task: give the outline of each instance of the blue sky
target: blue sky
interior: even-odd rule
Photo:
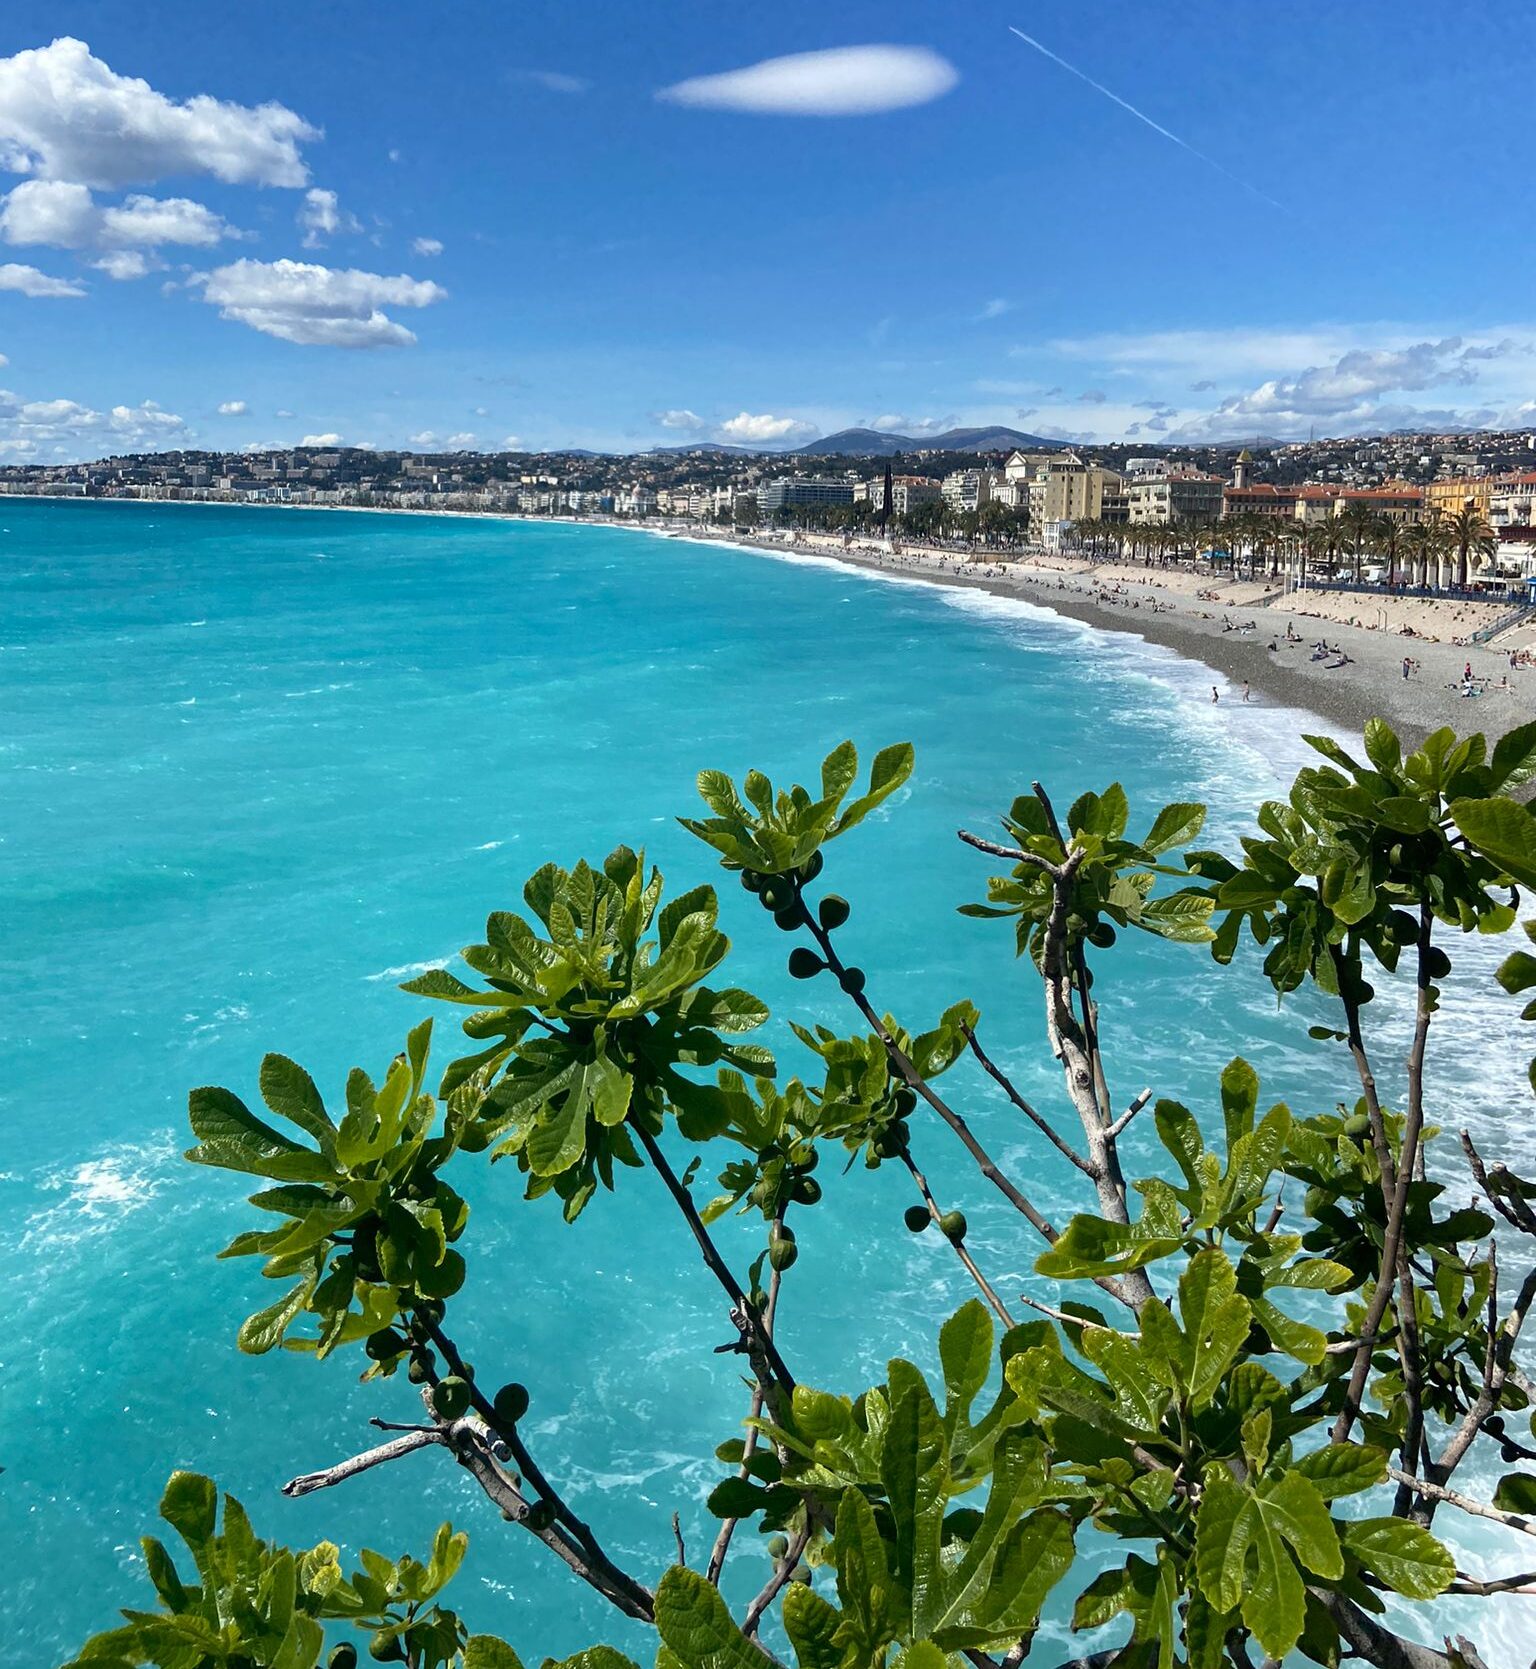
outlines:
[[[1187,4],[799,3],[752,8],[653,0],[232,6],[9,1],[0,34],[0,460],[53,459],[150,446],[284,444],[330,435],[350,444],[637,448],[698,438],[785,441],[859,422],[907,431],[995,421],[1045,434],[1154,440],[1350,432],[1423,423],[1536,424],[1529,124],[1530,12],[1514,4]]]

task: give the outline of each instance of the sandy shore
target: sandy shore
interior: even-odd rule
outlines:
[[[1536,717],[1536,667],[1510,668],[1508,648],[1460,645],[1308,616],[1294,602],[1258,602],[1265,589],[1245,582],[1213,588],[1190,576],[1046,557],[988,564],[926,553],[879,554],[866,550],[745,540],[734,542],[834,559],[852,566],[1016,597],[1103,629],[1131,632],[1209,666],[1222,702],[1241,702],[1245,681],[1253,703],[1306,708],[1357,732],[1371,716],[1385,717],[1414,744],[1443,724],[1463,733],[1481,730],[1493,737]],[[1464,630],[1452,606],[1437,603],[1448,637]],[[1463,696],[1463,675],[1469,663],[1481,695]],[[1338,654],[1318,656],[1314,646],[1323,641],[1349,658],[1341,667]],[[1405,655],[1416,663],[1407,679],[1402,676]]]
[[[793,552],[871,570],[1012,596],[1100,628],[1133,633],[1210,667],[1220,702],[1241,702],[1246,683],[1250,702],[1310,710],[1357,732],[1371,716],[1384,716],[1413,744],[1444,724],[1463,734],[1481,730],[1492,738],[1536,717],[1536,667],[1510,667],[1510,649],[1536,647],[1536,628],[1509,633],[1495,648],[1454,642],[1500,611],[1439,601],[1412,606],[1411,618],[1442,641],[1398,634],[1398,611],[1388,610],[1386,629],[1364,627],[1336,617],[1346,609],[1370,612],[1373,599],[1340,595],[1280,599],[1252,581],[1213,583],[1204,576],[1037,554],[981,563],[957,554],[907,550],[895,555],[811,537],[793,542],[731,534],[714,527],[637,523],[588,517],[529,516],[507,511],[452,511],[381,506],[231,505],[216,500],[110,500],[152,507],[193,505],[526,522],[541,525],[607,526],[771,553]],[[1463,674],[1470,664],[1479,695],[1465,697]],[[1414,663],[1407,678],[1402,675],[1405,656]],[[1336,652],[1318,656],[1320,641]],[[1335,617],[1315,618],[1312,606]]]

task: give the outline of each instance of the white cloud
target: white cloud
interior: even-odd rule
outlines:
[[[0,203],[0,237],[15,245],[38,245],[74,249],[114,249],[171,244],[208,247],[227,237],[241,235],[205,206],[187,198],[160,199],[140,194],[129,195],[121,205],[99,207],[86,186],[74,182],[30,180],[17,185]]]
[[[296,415],[293,411],[285,409],[279,409],[272,414],[279,419],[291,419]]]
[[[815,426],[802,420],[765,414],[755,415],[743,411],[735,417],[721,424],[718,433],[728,442],[747,443],[812,437],[816,432]]]
[[[657,92],[658,99],[689,106],[732,110],[758,114],[842,116],[876,113],[924,104],[950,91],[958,83],[958,73],[948,61],[930,49],[887,45],[866,45],[795,54],[766,60],[734,71],[688,79]]]
[[[247,402],[243,400],[229,400],[220,403],[217,409],[219,414],[223,416],[241,416],[246,414],[248,410]]]
[[[143,195],[129,195],[121,206],[107,208],[101,214],[101,240],[107,244],[160,246],[166,244],[208,247],[227,237],[239,237],[238,233],[206,206],[185,198],[158,199]]]
[[[141,79],[119,75],[94,56],[85,42],[62,36],[47,47],[22,51],[0,61],[0,165],[12,172],[112,189],[174,175],[207,173],[226,182],[302,187],[309,178],[298,147],[320,135],[307,121],[278,103],[244,107],[202,93],[184,101],[171,100]]]
[[[0,390],[0,454],[21,458],[50,455],[76,458],[116,450],[137,450],[166,445],[187,436],[185,420],[148,400],[134,406],[119,403],[106,414],[67,398],[27,401],[8,391]]]
[[[304,231],[303,246],[310,249],[321,247],[330,236],[355,234],[363,230],[354,215],[340,208],[338,195],[334,190],[311,188],[306,192],[304,202],[296,216],[297,223]]]
[[[1096,389],[1082,391],[1077,397],[1078,403],[1101,405],[1106,402],[1107,396],[1104,391]]]
[[[160,263],[136,250],[119,250],[109,252],[92,261],[90,265],[118,281],[132,281],[143,277],[160,267]],[[167,289],[172,292],[177,286],[172,282]]]
[[[408,436],[408,445],[422,450],[437,451],[459,451],[476,449],[478,437],[472,432],[464,431],[441,435],[429,428]]]
[[[314,448],[333,448],[342,445],[342,435],[332,432],[304,435],[297,444],[301,447]]]
[[[0,264],[0,291],[16,292],[31,297],[79,297],[86,293],[84,286],[74,281],[50,276],[29,265],[13,263]]]
[[[954,414],[939,416],[913,417],[901,414],[883,414],[861,425],[879,431],[917,437],[930,436],[956,426],[958,420]]]
[[[442,254],[445,245],[438,239],[431,237],[416,237],[412,243],[412,249],[415,254],[424,257],[432,257]]]
[[[1005,299],[998,298],[987,301],[978,314],[976,319],[983,321],[994,319],[999,317],[1011,310],[1013,304]]]
[[[1311,365],[1296,373],[1268,378],[1249,390],[1221,401],[1215,410],[1185,422],[1175,432],[1181,439],[1263,432],[1282,436],[1304,432],[1321,420],[1334,433],[1413,426],[1430,421],[1453,422],[1459,426],[1475,426],[1494,420],[1495,411],[1486,406],[1460,412],[1423,410],[1381,397],[1447,386],[1467,387],[1480,381],[1480,365],[1530,351],[1530,345],[1506,339],[1474,344],[1454,336],[1388,347],[1350,348],[1328,363]]]
[[[500,449],[507,452],[519,452],[525,449],[523,440],[515,434],[510,434],[502,438]]]
[[[423,307],[444,298],[448,293],[437,284],[404,276],[387,276],[354,269],[338,269],[284,259],[269,263],[244,259],[199,276],[205,301],[220,308],[222,316],[281,339],[298,344],[366,348],[407,345],[415,341],[414,334],[385,314],[383,307]]]
[[[653,413],[651,419],[666,429],[678,431],[701,431],[708,427],[707,420],[688,408],[675,408]]]
[[[547,91],[569,95],[576,95],[588,91],[592,84],[588,79],[562,72],[531,69],[514,72],[516,78],[533,82]]]

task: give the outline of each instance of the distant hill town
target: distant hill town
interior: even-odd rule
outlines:
[[[1536,571],[1536,431],[1394,436],[1231,445],[1071,446],[1004,427],[956,429],[925,438],[865,429],[845,430],[789,453],[759,453],[707,444],[632,454],[419,452],[334,446],[132,454],[79,463],[18,463],[0,467],[0,492],[27,495],[494,513],[648,521],[751,531],[810,528],[854,536],[877,532],[991,547],[1055,548],[1066,538],[1130,539],[1144,528],[1210,528],[1234,516],[1276,532],[1355,527],[1352,549],[1364,549],[1366,519],[1403,526],[1474,512],[1496,559],[1482,566],[1487,579]]]

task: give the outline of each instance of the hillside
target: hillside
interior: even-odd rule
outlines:
[[[913,437],[891,432],[860,428],[847,429],[795,448],[802,455],[840,455],[885,456],[922,451],[971,452],[1007,451],[1012,449],[1055,450],[1063,443],[1001,426],[984,428],[956,428],[931,436]]]

